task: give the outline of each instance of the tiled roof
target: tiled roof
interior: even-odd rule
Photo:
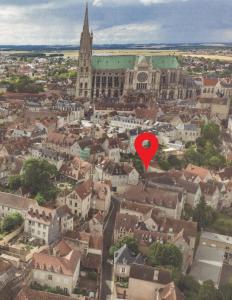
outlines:
[[[35,204],[30,206],[27,212],[27,219],[38,222],[44,224],[50,224],[53,220],[56,210],[54,209],[46,208]]]
[[[76,298],[68,297],[61,295],[49,293],[41,291],[34,290],[27,287],[24,287],[17,295],[15,300],[76,300]],[[84,297],[83,299],[80,300],[84,300]]]
[[[47,141],[49,143],[57,144],[63,146],[71,146],[77,141],[77,137],[72,135],[67,135],[55,132],[53,132],[48,134]]]
[[[90,253],[88,253],[83,259],[82,257],[81,263],[84,268],[91,269],[100,270],[101,266],[101,256],[99,255],[94,254]]]
[[[63,239],[59,242],[58,243],[58,244],[54,246],[53,251],[59,255],[61,257],[63,257],[69,254],[72,250],[72,249]]]
[[[57,214],[59,217],[63,217],[67,215],[71,215],[72,214],[70,208],[66,205],[62,205],[64,206],[59,206],[56,210]]]
[[[142,230],[138,229],[140,230],[135,230],[134,235],[134,237],[138,242],[141,246],[145,246],[148,247],[155,242],[160,242],[160,241],[164,242],[168,242],[169,238],[167,233],[157,232]]]
[[[163,207],[167,208],[174,209],[177,207],[180,197],[180,192],[168,190],[164,187],[148,187],[140,185],[136,186],[130,186],[127,191],[123,195],[126,200],[133,201],[146,204],[155,205],[158,207]]]
[[[88,180],[78,185],[75,190],[76,194],[83,200],[84,199],[89,195],[92,193],[93,189],[93,184],[92,180],[88,179],[90,180]]]
[[[36,269],[47,271],[55,273],[63,274],[68,276],[72,276],[74,273],[77,265],[80,259],[80,254],[77,250],[73,250],[66,255],[67,256],[62,257],[49,255],[45,253],[36,253],[33,255],[32,264],[33,268]]]
[[[1,257],[0,260],[0,274],[5,273],[12,267],[11,263],[2,259]]]
[[[95,249],[102,250],[103,246],[103,238],[102,234],[101,234],[97,232],[91,232],[90,235],[89,244],[89,248]]]
[[[135,230],[139,220],[138,217],[137,217],[133,215],[123,214],[117,214],[116,218],[115,229],[119,231],[121,230],[119,229],[123,229],[123,231],[130,232],[128,231],[134,232],[134,230]]]
[[[198,176],[203,180],[204,180],[206,176],[210,174],[209,170],[201,167],[190,164],[189,164],[186,169],[187,172],[188,170],[188,172],[193,174],[194,175]]]
[[[172,229],[174,234],[175,232],[176,234],[181,232],[181,230],[184,230],[185,235],[189,237],[194,237],[196,238],[198,230],[197,229],[197,223],[195,222],[182,220],[178,220],[173,218],[166,218],[165,222],[163,226],[163,232],[170,232],[170,229]]]
[[[2,192],[0,192],[0,205],[1,205],[17,209],[22,210],[26,210],[28,209],[30,205],[34,205],[36,203],[35,200],[34,200],[16,195]]]
[[[218,79],[210,78],[203,78],[203,85],[206,86],[214,86],[218,83]]]
[[[130,278],[132,278],[145,281],[154,282],[161,284],[167,284],[171,282],[171,275],[170,271],[164,269],[160,269],[145,265],[139,264],[132,264],[131,268],[130,269]],[[157,272],[157,279],[155,276],[155,272]]]
[[[147,214],[152,210],[152,206],[148,205],[146,205],[130,201],[123,200],[121,203],[121,210],[124,210],[137,212],[143,214]]]

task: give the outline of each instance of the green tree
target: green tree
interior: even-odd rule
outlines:
[[[222,286],[220,290],[223,296],[223,300],[231,300],[232,298],[232,282],[227,283],[226,285]]]
[[[137,153],[133,156],[132,157],[133,164],[136,170],[141,174],[145,173],[144,172],[144,166],[142,162]]]
[[[38,192],[35,198],[35,199],[38,203],[38,204],[42,206],[45,205],[46,201],[46,199],[45,199],[43,194],[39,193]]]
[[[15,227],[19,226],[23,223],[23,219],[21,215],[18,213],[11,213],[4,217],[4,218],[2,222],[2,230],[7,232],[11,231],[16,228]]]
[[[222,300],[222,298],[220,294],[215,287],[213,282],[210,280],[206,281],[205,281],[200,288],[198,295],[196,299],[199,300]]]
[[[182,276],[180,280],[179,281],[178,286],[179,288],[185,296],[186,300],[196,300],[199,293],[200,287],[201,287],[199,283],[191,276],[189,275],[185,275],[187,276]]]
[[[115,252],[121,248],[122,246],[126,244],[131,251],[136,254],[138,253],[138,244],[136,239],[132,237],[128,236],[126,236],[124,237],[118,241],[112,246],[111,247],[109,251],[111,257],[112,256],[113,256]]]
[[[184,209],[182,214],[182,218],[186,220],[188,220],[193,217],[193,214],[194,210],[190,204],[186,203],[185,202]]]
[[[212,208],[207,205],[203,197],[202,197],[199,203],[195,209],[193,213],[193,221],[197,222],[198,224],[198,229],[200,230],[205,228],[209,225],[214,221],[216,217],[216,213],[212,210]]]
[[[220,127],[216,124],[212,122],[210,122],[202,126],[201,134],[203,139],[210,142],[215,145],[219,145],[220,139]]]
[[[184,156],[187,163],[192,163],[192,164],[201,166],[203,162],[203,158],[201,154],[196,150],[194,146],[192,146],[188,149],[187,149]]]
[[[162,244],[158,242],[154,243],[150,246],[149,251],[148,257],[150,262],[153,266],[169,266],[174,267],[178,269],[180,269],[182,265],[182,254],[178,247],[177,247],[173,244],[168,243],[164,244]]]
[[[170,166],[176,169],[181,170],[183,166],[183,160],[178,159],[175,155],[171,155],[167,158],[169,159],[167,160]]]
[[[22,183],[21,181],[21,177],[20,175],[16,175],[14,176],[10,176],[9,179],[9,187],[11,191],[15,191],[19,189],[20,188]]]
[[[56,167],[45,160],[32,159],[28,159],[25,163],[23,167],[22,179],[22,183],[25,188],[33,195],[31,196],[35,196],[39,193],[45,198],[49,200],[55,198],[56,193],[56,189],[52,182],[52,179],[57,175],[57,171]]]
[[[209,164],[207,165],[213,169],[218,170],[223,167],[224,167],[226,163],[226,159],[221,155],[219,155],[221,154],[210,157],[207,164]]]

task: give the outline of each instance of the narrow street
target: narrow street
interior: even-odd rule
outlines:
[[[99,299],[102,300],[109,300],[111,299],[112,289],[112,276],[113,266],[107,261],[109,258],[109,250],[112,243],[113,237],[114,226],[115,222],[116,214],[119,209],[120,204],[119,200],[113,197],[112,196],[112,201],[110,210],[106,220],[105,225],[103,237],[103,254],[102,265],[101,284],[100,295]]]

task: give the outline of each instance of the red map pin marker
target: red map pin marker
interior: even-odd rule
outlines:
[[[139,156],[143,162],[146,169],[148,169],[149,166],[151,161],[157,152],[159,147],[159,142],[156,136],[156,135],[153,134],[149,132],[145,132],[137,136],[137,137],[134,144],[136,150]],[[142,144],[146,141],[148,141],[150,145],[147,147]]]

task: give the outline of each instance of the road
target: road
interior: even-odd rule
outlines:
[[[113,284],[112,279],[113,266],[107,261],[109,258],[109,250],[113,240],[113,234],[116,215],[117,211],[119,210],[120,204],[119,200],[118,200],[114,197],[112,197],[111,205],[108,216],[107,216],[104,228],[103,239],[103,249],[102,262],[102,266],[100,295],[99,299],[102,300],[106,300],[111,299],[112,289]]]

